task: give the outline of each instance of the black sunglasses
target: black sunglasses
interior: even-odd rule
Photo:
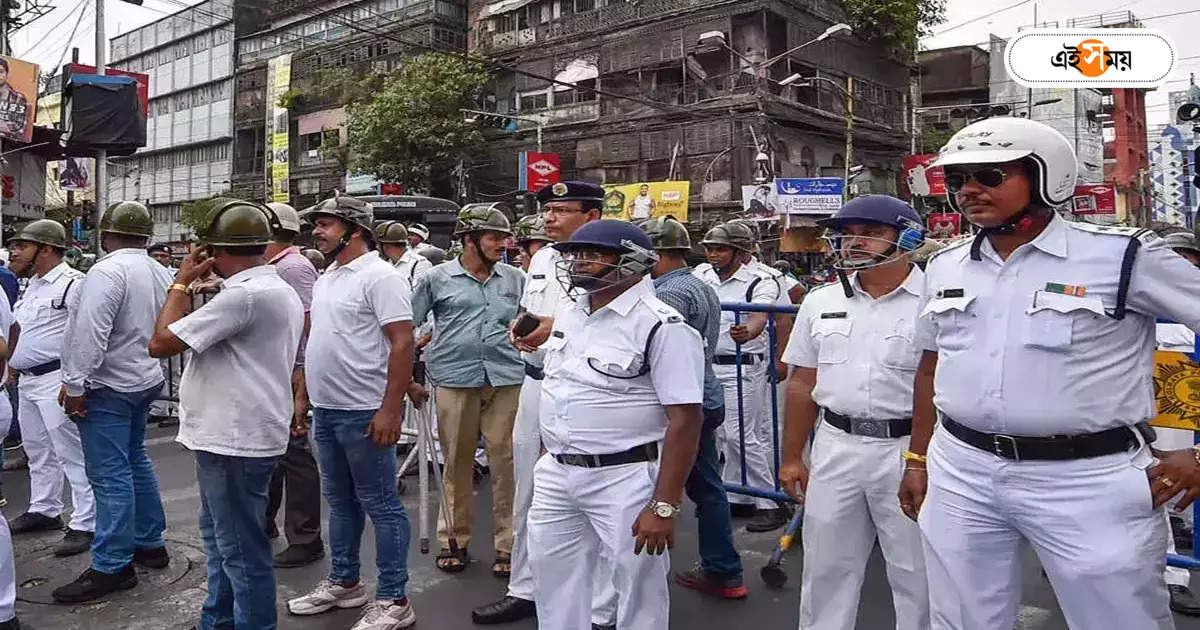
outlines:
[[[998,167],[989,167],[971,171],[961,170],[946,171],[945,176],[945,184],[948,191],[952,193],[957,193],[963,189],[969,180],[973,179],[981,185],[988,188],[995,188],[1003,184],[1007,178],[1007,171]]]

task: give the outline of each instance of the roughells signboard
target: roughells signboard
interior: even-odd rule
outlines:
[[[1153,379],[1158,415],[1151,421],[1152,425],[1160,427],[1200,430],[1200,365],[1194,361],[1186,354],[1180,352],[1156,351]]]

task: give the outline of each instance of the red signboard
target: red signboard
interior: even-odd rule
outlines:
[[[905,175],[904,182],[911,197],[922,196],[944,196],[946,193],[943,168],[930,166],[937,156],[936,154],[907,155],[903,160],[902,165]]]
[[[379,195],[404,195],[404,187],[400,184],[384,183],[380,185]]]
[[[1103,184],[1101,185],[1086,185],[1076,186],[1073,198],[1073,212],[1077,215],[1115,215],[1117,211],[1116,202],[1116,189],[1111,185]]]
[[[521,156],[522,173],[521,178],[521,189],[534,192],[559,182],[561,174],[559,156],[555,153],[523,152]]]
[[[139,102],[143,116],[148,116],[149,75],[110,68],[106,68],[106,76],[124,76],[132,78],[137,82]],[[68,77],[72,74],[95,74],[96,70],[94,66],[90,66],[81,64],[67,64],[64,68],[64,79]]]
[[[961,215],[957,213],[930,213],[927,218],[929,237],[935,239],[943,239],[955,237],[961,233]]]

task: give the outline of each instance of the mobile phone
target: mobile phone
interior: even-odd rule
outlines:
[[[539,326],[540,322],[538,318],[528,313],[523,313],[518,319],[512,330],[514,337],[519,338],[526,336],[534,331]]]

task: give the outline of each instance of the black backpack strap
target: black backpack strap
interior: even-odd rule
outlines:
[[[1123,255],[1116,298],[1116,304],[1109,316],[1118,321],[1124,319],[1126,312],[1126,303],[1133,267],[1137,253],[1141,245],[1141,238],[1147,231],[1142,230],[1130,237]]]

